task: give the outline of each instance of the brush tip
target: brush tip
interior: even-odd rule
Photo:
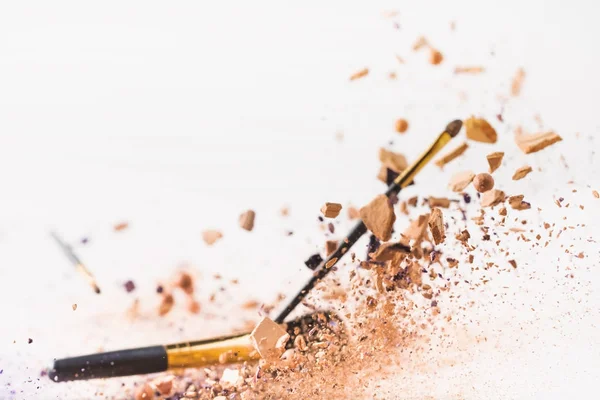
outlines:
[[[460,131],[463,124],[461,120],[454,120],[447,125],[445,131],[451,135],[451,137],[455,137],[459,132]]]

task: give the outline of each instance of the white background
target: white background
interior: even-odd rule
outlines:
[[[562,285],[565,262],[572,262],[558,243],[523,264],[526,271],[515,285],[532,290],[533,296],[516,289],[511,301],[475,315],[488,322],[492,337],[503,338],[493,351],[471,350],[468,361],[429,376],[401,377],[396,383],[414,389],[413,398],[563,398],[566,394],[591,398],[600,377],[597,244],[587,241],[599,228],[599,201],[592,198],[590,187],[600,190],[598,164],[595,160],[599,79],[597,5],[592,1],[427,2],[262,2],[5,2],[0,3],[0,341],[0,398],[90,398],[97,392],[113,393],[109,383],[53,384],[37,376],[53,357],[206,336],[244,325],[227,319],[227,314],[248,297],[272,302],[278,292],[291,292],[307,274],[302,261],[322,246],[324,238],[315,218],[324,201],[361,205],[384,188],[375,180],[378,148],[393,140],[392,148],[413,159],[450,120],[476,114],[495,122],[500,138],[497,148],[473,145],[467,157],[442,172],[431,165],[406,194],[447,195],[445,185],[451,173],[461,167],[484,170],[487,151],[506,150],[505,168],[496,178],[509,193],[523,192],[535,206],[546,210],[545,220],[587,223],[572,238],[588,258],[578,261],[580,290]],[[160,321],[150,317],[131,323],[123,314],[137,294],[147,315],[151,316],[156,282],[169,277],[181,262],[189,262],[200,277],[199,299],[205,307],[200,317],[190,318],[181,310]],[[73,244],[88,236],[90,243],[76,249],[97,277],[104,294],[95,297],[47,235],[54,228]],[[515,125],[536,132],[540,115],[544,129],[554,129],[565,138],[560,146],[526,158],[511,141]],[[503,125],[495,119],[518,66],[528,72],[522,96],[506,104]],[[426,53],[409,50],[419,35],[425,35],[445,56],[442,66],[429,66]],[[240,278],[240,285],[218,295],[217,305],[206,304],[211,291],[223,283],[210,278],[217,271],[227,278]],[[256,230],[248,234],[237,227],[237,216],[248,207],[257,210]],[[451,72],[456,65],[483,65],[487,72],[479,76],[456,76]],[[527,181],[509,182],[513,170],[527,162],[537,170]],[[225,237],[212,248],[202,243],[201,232],[211,227],[222,231]],[[394,121],[401,116],[409,119],[410,129],[403,137],[393,132]],[[558,209],[552,201],[559,195],[587,209]],[[544,313],[519,317],[537,300],[546,305]],[[370,76],[352,83],[347,77],[366,66]],[[138,285],[135,294],[126,294],[121,283],[132,278]],[[111,226],[120,221],[129,221],[129,230],[114,234]],[[288,204],[292,215],[282,219],[279,208]],[[491,322],[495,318],[506,329],[500,334]],[[383,11],[398,10],[397,17],[383,18]],[[394,82],[387,77],[392,70],[399,76]],[[548,280],[531,281],[548,273]],[[407,62],[400,66],[396,54]]]

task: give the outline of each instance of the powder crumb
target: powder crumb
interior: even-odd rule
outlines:
[[[383,148],[379,148],[379,159],[382,165],[383,165],[397,173],[400,173],[408,167],[408,163],[405,156],[403,154],[397,153],[387,150]]]
[[[534,153],[539,151],[553,144],[562,140],[562,138],[557,134],[553,132],[545,132],[547,133],[529,134],[515,134],[515,140],[519,148],[526,154]]]
[[[187,300],[187,304],[186,306],[188,311],[192,314],[196,314],[200,313],[201,309],[201,305],[200,304],[197,300],[190,296]]]
[[[438,207],[445,208],[449,208],[450,204],[450,199],[446,198],[442,198],[430,197],[428,199],[428,204],[430,208]]]
[[[485,119],[472,117],[465,121],[466,132],[467,138],[468,138],[474,141],[485,143],[496,143],[497,139],[497,134],[495,130]]]
[[[527,165],[519,168],[516,170],[512,177],[512,180],[519,180],[525,177],[531,172],[532,172],[532,167]]]
[[[322,207],[320,211],[327,218],[336,218],[339,214],[342,208],[342,205],[338,203],[334,203],[326,202]]]
[[[502,202],[505,198],[505,194],[502,190],[494,189],[484,193],[481,197],[481,207],[488,207],[493,206]]]
[[[328,256],[334,253],[338,246],[338,241],[333,240],[330,240],[326,241],[325,250],[326,248],[326,255]]]
[[[183,271],[179,271],[176,275],[173,282],[175,287],[179,288],[189,295],[193,294],[194,290],[194,281],[192,276],[187,272]]]
[[[517,96],[520,94],[525,76],[525,72],[523,68],[519,68],[516,73],[512,81],[511,86],[511,92],[512,96]]]
[[[592,193],[595,198],[600,198],[600,193],[598,191],[594,190],[592,190]]]
[[[248,231],[252,231],[254,227],[255,216],[255,212],[252,210],[248,210],[246,211],[240,215],[239,220],[239,224],[241,228]]]
[[[123,231],[124,230],[128,228],[129,224],[126,222],[122,222],[114,225],[113,230],[117,232]]]
[[[486,157],[488,162],[489,168],[489,172],[492,173],[498,169],[501,165],[504,154],[504,152],[495,152],[488,154]]]
[[[461,192],[474,180],[475,174],[471,171],[462,171],[453,175],[449,183],[449,188],[454,192]]]
[[[223,372],[219,381],[223,386],[228,387],[236,386],[237,385],[239,380],[244,378],[240,378],[240,372],[238,369],[234,369],[226,368]]]
[[[348,208],[348,217],[350,220],[354,220],[359,218],[360,216],[359,211],[356,207],[350,206]]]
[[[409,125],[406,119],[400,118],[402,119],[398,119],[395,123],[395,128],[396,132],[401,133],[405,133],[407,130]]]
[[[432,236],[434,240],[435,244],[439,244],[443,242],[445,238],[445,232],[443,219],[443,215],[442,211],[438,208],[433,208],[428,223]]]
[[[123,285],[127,293],[130,293],[135,290],[135,283],[131,280],[129,280],[125,282],[124,285]]]
[[[512,196],[508,197],[508,202],[512,209],[519,210],[523,210],[530,209],[531,205],[527,202],[523,201],[524,195],[514,195],[516,196]]]
[[[428,40],[423,36],[419,36],[413,45],[412,47],[413,51],[417,51],[425,47],[430,47]]]
[[[481,66],[456,66],[454,70],[454,74],[479,74],[484,72],[485,68]]]
[[[391,231],[396,218],[395,216],[393,207],[390,203],[389,199],[384,195],[382,194],[377,196],[368,204],[360,209],[360,216],[367,228],[379,239],[383,241],[388,241],[391,237]]]
[[[277,348],[278,342],[284,338],[289,336],[285,330],[279,325],[267,317],[263,317],[256,326],[250,335],[254,347],[263,359],[268,360],[277,360],[283,353],[283,349]]]
[[[174,297],[169,293],[163,293],[158,309],[158,315],[162,317],[163,316],[169,313],[172,309],[174,305]]]
[[[369,74],[369,70],[368,68],[364,68],[362,69],[350,76],[349,80],[352,81],[360,79],[367,76]]]
[[[135,400],[153,400],[154,398],[154,392],[151,386],[147,383],[137,389],[135,393]]]
[[[168,376],[155,379],[152,383],[152,384],[156,389],[159,393],[159,394],[163,396],[167,396],[171,393],[173,385],[173,380],[176,378],[172,375]]]
[[[210,246],[217,242],[219,240],[223,237],[222,233],[216,230],[207,230],[202,233],[202,237],[205,243]]]
[[[453,150],[443,156],[442,157],[435,161],[435,163],[438,167],[442,168],[447,164],[461,155],[467,150],[468,146],[469,145],[465,142],[464,142]]]
[[[78,307],[76,303],[75,303],[73,304],[72,305],[72,310],[75,311],[76,311]]]
[[[435,65],[437,65],[441,64],[443,60],[443,56],[441,52],[437,50],[432,48],[430,51],[429,60],[430,64]]]

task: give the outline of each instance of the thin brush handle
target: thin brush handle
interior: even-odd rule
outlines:
[[[49,370],[48,375],[55,382],[136,375],[160,372],[173,369],[188,368],[198,368],[222,363],[224,359],[228,363],[234,363],[255,360],[259,357],[253,346],[249,333],[245,333],[196,341],[154,346],[86,355],[82,356],[55,360],[53,368]],[[287,345],[291,347],[298,332],[308,332],[316,326],[327,326],[331,328],[341,324],[340,319],[334,314],[327,311],[319,311],[303,316],[284,324],[290,338]]]
[[[167,348],[160,345],[127,350],[123,350],[93,354],[76,357],[55,360],[53,368],[49,372],[49,377],[56,382],[125,376],[131,375],[152,373],[166,371],[168,367]]]
[[[287,317],[304,299],[317,283],[333,270],[333,268],[341,258],[367,231],[365,224],[361,220],[340,243],[335,252],[322,261],[320,265],[314,270],[313,275],[303,287],[280,313],[274,321],[282,324]],[[462,122],[457,120],[450,123],[431,146],[416,161],[394,180],[394,181],[388,188],[386,192],[386,196],[396,195],[405,187],[411,184],[416,175],[458,132],[462,126]]]

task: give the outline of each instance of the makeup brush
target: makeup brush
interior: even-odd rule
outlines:
[[[49,232],[52,237],[61,248],[67,257],[75,267],[80,274],[87,280],[89,284],[97,294],[101,293],[100,289],[97,284],[93,275],[81,261],[75,253],[73,252],[72,247],[67,244],[54,232]]]
[[[226,336],[204,340],[146,347],[92,354],[77,357],[54,360],[53,368],[48,371],[48,376],[55,382],[115,377],[162,372],[173,369],[184,368],[198,368],[222,363],[223,355],[227,355],[226,364],[255,360],[260,358],[255,350],[250,337],[250,332],[236,335]],[[343,335],[343,326],[341,321],[335,314],[325,311],[319,311],[298,318],[284,324],[286,330],[290,337],[286,344],[288,348],[292,347],[296,336],[301,333],[307,333],[316,327],[338,333]]]
[[[337,249],[324,260],[320,264],[314,271],[313,275],[303,287],[280,313],[275,320],[279,323],[283,322],[287,317],[303,300],[319,281],[326,276],[343,256],[367,231],[365,224],[361,220],[338,245]],[[399,175],[389,186],[385,194],[387,196],[397,195],[403,188],[411,184],[414,178],[421,169],[454,137],[458,134],[462,126],[462,120],[454,120],[447,125],[445,129],[425,152],[410,166]]]

